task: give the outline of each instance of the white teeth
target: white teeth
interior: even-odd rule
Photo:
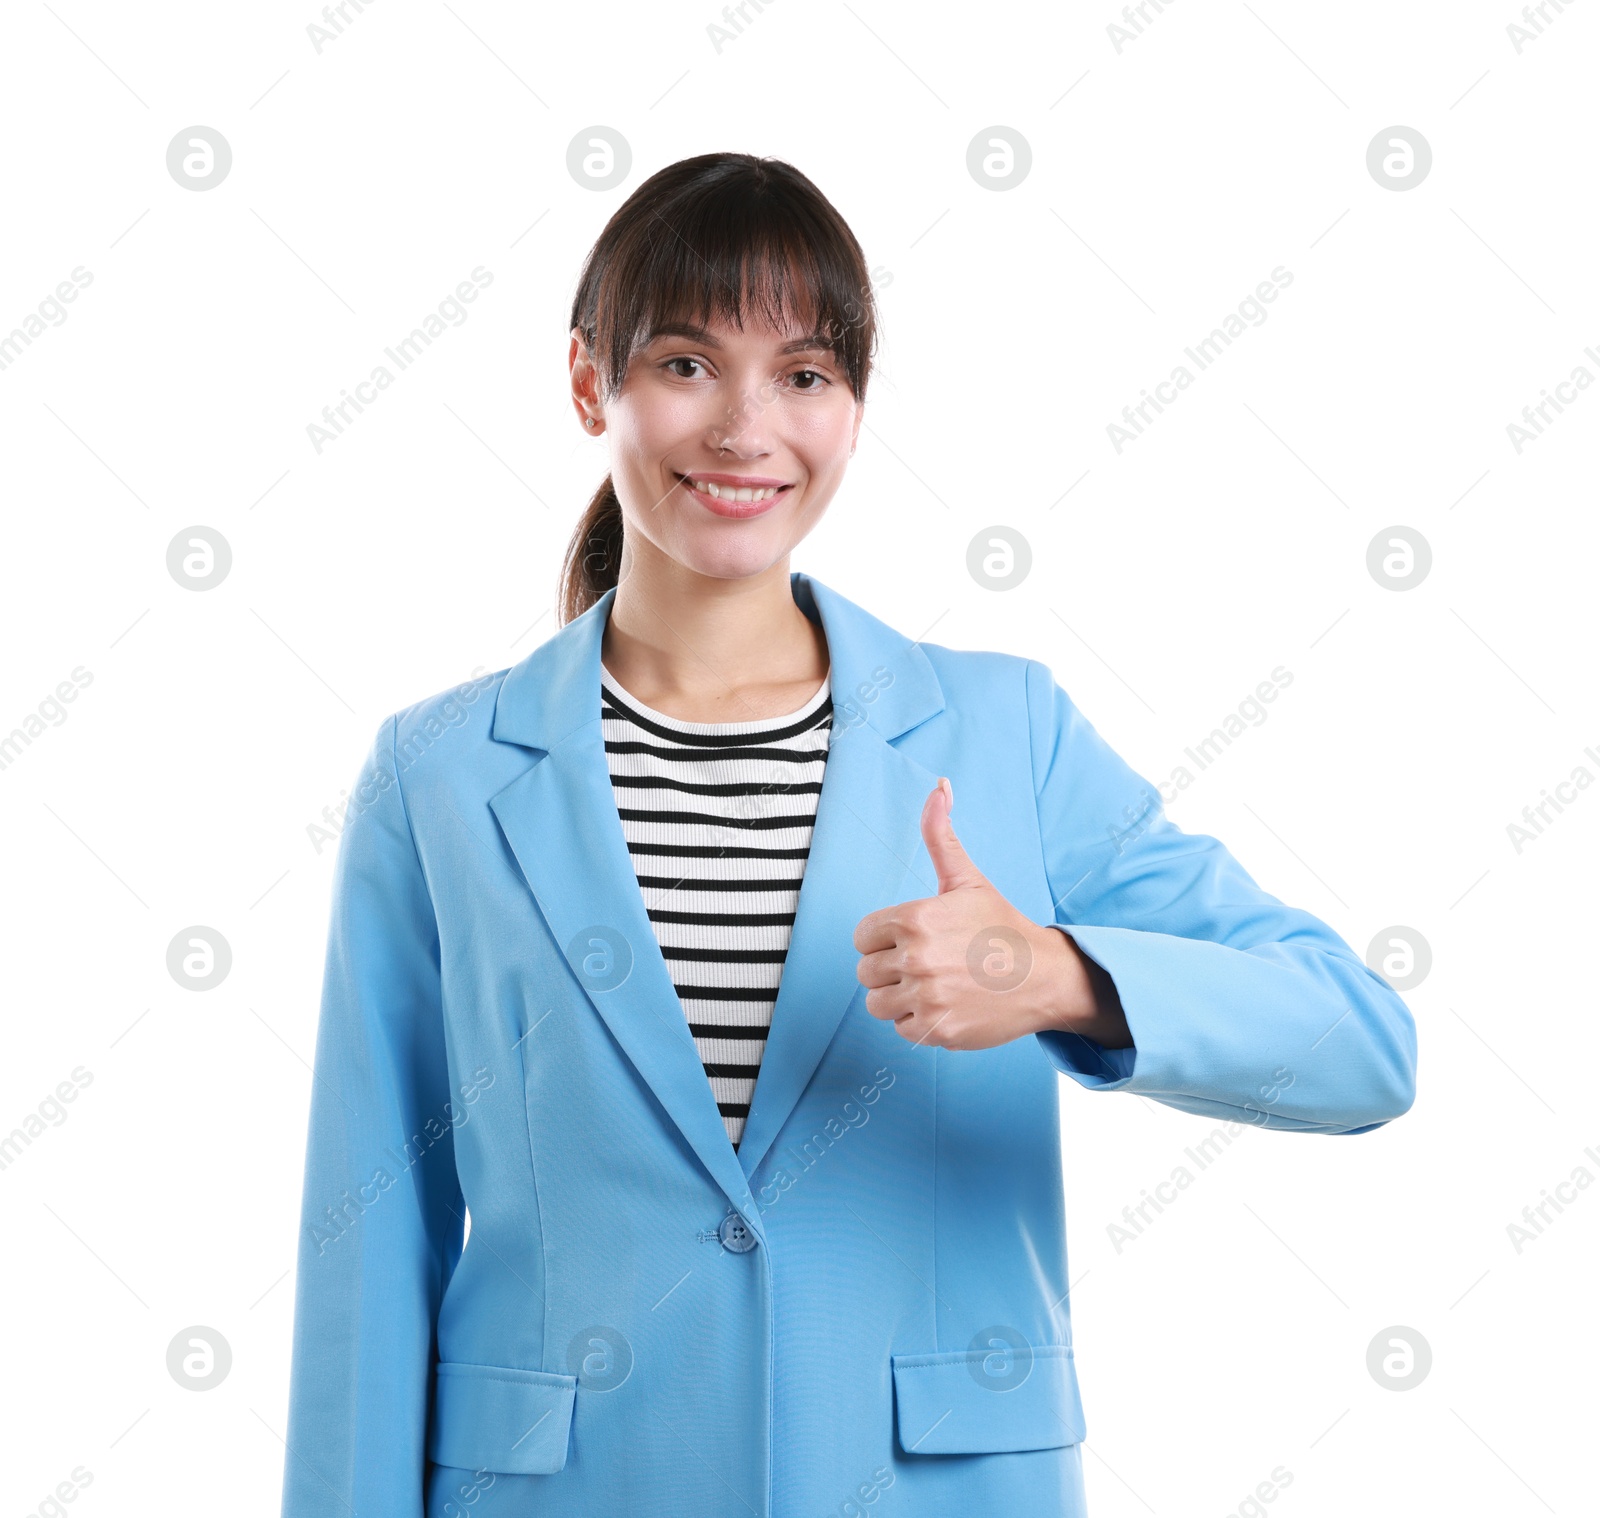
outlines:
[[[692,487],[716,499],[727,499],[739,502],[763,501],[771,498],[778,493],[778,487],[766,487],[755,489],[745,487],[737,488],[712,482],[690,479]]]

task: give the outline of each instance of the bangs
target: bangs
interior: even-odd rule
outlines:
[[[740,165],[708,185],[703,176],[679,198],[670,196],[633,230],[623,231],[608,249],[604,233],[594,251],[604,254],[592,287],[586,270],[583,293],[593,296],[578,322],[610,393],[619,390],[633,354],[666,324],[726,322],[739,329],[766,322],[797,337],[814,337],[832,352],[857,399],[863,399],[876,336],[871,286],[863,284],[860,246],[841,219],[818,216],[806,196],[794,192],[781,176],[759,162]]]

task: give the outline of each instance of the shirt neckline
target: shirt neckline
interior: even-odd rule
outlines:
[[[712,736],[760,732],[789,725],[815,712],[829,698],[831,683],[831,664],[818,690],[799,707],[789,712],[750,721],[726,722],[696,722],[674,717],[652,708],[629,692],[602,663],[600,667],[601,683],[634,710],[660,724],[683,732]]]

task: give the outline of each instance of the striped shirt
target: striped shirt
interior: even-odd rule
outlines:
[[[648,914],[734,1150],[741,1140],[771,1021],[798,903],[826,763],[832,720],[830,680],[791,714],[754,721],[706,723],[681,721],[649,708],[629,694],[601,665],[602,727],[606,756],[621,824]]]

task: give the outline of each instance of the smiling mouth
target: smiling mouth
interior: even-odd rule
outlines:
[[[787,485],[737,486],[715,480],[680,473],[677,477],[695,493],[704,494],[713,499],[743,503],[768,501],[791,487]]]
[[[718,515],[729,517],[746,517],[760,514],[793,488],[790,484],[764,484],[748,486],[675,472],[678,480],[697,501]]]

